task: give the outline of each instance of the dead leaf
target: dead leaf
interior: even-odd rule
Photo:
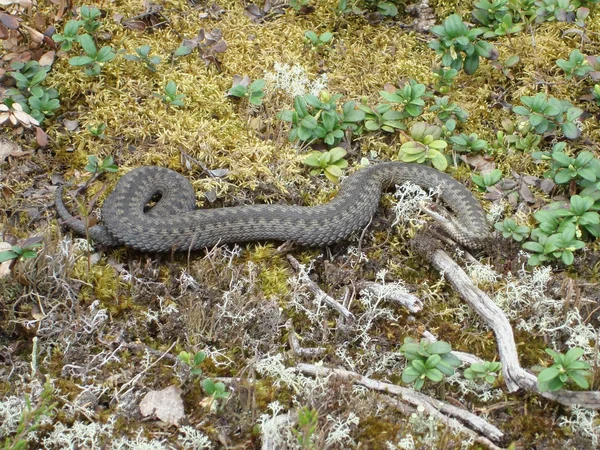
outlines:
[[[65,127],[68,131],[76,131],[79,126],[78,120],[70,120],[66,119],[62,121]]]
[[[8,260],[1,263],[0,264],[0,278],[7,277],[10,273],[10,268],[13,262],[13,260]],[[0,252],[11,250],[11,244],[7,242],[0,242]]]
[[[41,56],[38,62],[39,62],[40,66],[50,66],[53,64],[55,57],[55,52],[53,51],[48,51]]]
[[[25,154],[21,149],[19,145],[12,141],[8,139],[4,138],[0,138],[0,163],[4,162],[8,156],[16,157],[21,156]]]
[[[39,127],[35,127],[36,129],[36,140],[39,146],[43,148],[47,146],[48,144],[48,135]]]
[[[475,155],[467,154],[469,155],[461,155],[459,158],[471,166],[475,170],[480,172],[483,174],[487,173],[495,169],[495,165],[494,161],[487,159],[482,155],[473,154]]]
[[[4,40],[8,38],[9,36],[9,31],[7,27],[0,23],[0,40]]]
[[[15,30],[19,28],[19,20],[17,16],[10,15],[2,12],[0,12],[0,23],[2,23],[6,28],[10,29]]]
[[[139,407],[141,413],[144,417],[155,416],[160,420],[166,423],[176,425],[185,417],[183,401],[181,397],[182,389],[172,385],[160,391],[151,391],[146,394],[140,403]]]
[[[250,86],[250,80],[249,76],[242,76],[238,74],[234,74],[233,77],[232,87],[239,85],[246,87]]]
[[[553,190],[556,185],[552,179],[543,179],[540,183],[540,189],[544,192],[548,194],[549,193]]]
[[[36,12],[34,16],[34,23],[37,29],[41,30],[45,29],[46,25],[46,19],[44,15],[39,12]]]
[[[37,44],[41,44],[44,40],[44,34],[32,28],[25,25],[23,25],[23,28],[27,30],[29,33],[30,37],[33,42]]]

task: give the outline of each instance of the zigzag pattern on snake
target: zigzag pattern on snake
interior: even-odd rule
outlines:
[[[467,188],[448,175],[426,166],[396,162],[388,162],[369,166],[359,170],[344,181],[337,196],[328,203],[311,207],[279,205],[253,205],[196,210],[194,189],[185,177],[169,169],[151,166],[134,169],[122,177],[113,191],[105,201],[102,210],[103,225],[95,225],[86,230],[85,224],[71,215],[62,201],[63,187],[58,188],[56,195],[56,207],[60,216],[70,228],[80,235],[87,235],[100,244],[107,246],[124,246],[144,252],[190,251],[221,244],[254,241],[290,241],[307,246],[325,246],[338,242],[363,229],[377,210],[382,190],[408,181],[425,188],[440,188],[442,200],[454,215],[445,215],[440,224],[457,242],[474,249],[484,247],[490,237],[483,209]],[[160,199],[153,208],[145,213],[145,205],[158,195]]]

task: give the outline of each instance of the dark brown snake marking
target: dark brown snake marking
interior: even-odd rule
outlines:
[[[134,169],[122,177],[114,190],[105,201],[102,210],[103,225],[94,225],[87,230],[83,222],[74,218],[65,207],[62,199],[63,187],[56,191],[56,207],[60,216],[70,228],[80,235],[87,235],[100,244],[107,246],[125,246],[143,252],[162,252],[195,250],[220,244],[265,240],[290,241],[307,246],[326,246],[342,240],[365,227],[377,209],[382,191],[393,185],[411,182],[425,188],[441,188],[441,198],[454,215],[434,216],[445,231],[461,244],[473,249],[482,248],[488,242],[489,234],[483,209],[467,188],[447,175],[427,166],[395,162],[388,162],[365,167],[346,179],[336,197],[328,203],[312,207],[277,205],[254,205],[202,210],[195,209],[195,193],[189,181],[181,175],[169,169],[151,166]],[[153,208],[144,213],[144,206],[156,195],[162,196]]]

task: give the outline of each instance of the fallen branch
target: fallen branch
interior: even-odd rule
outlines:
[[[568,406],[576,404],[589,409],[600,410],[600,392],[584,392],[564,390],[552,392],[539,392],[537,378],[532,374],[523,369],[520,365],[512,328],[508,319],[502,310],[490,299],[488,295],[479,289],[457,263],[446,253],[437,247],[431,239],[422,238],[412,242],[415,249],[441,273],[461,296],[484,320],[493,331],[496,337],[504,378],[509,391],[515,391],[521,388]]]
[[[501,442],[505,437],[502,431],[473,413],[407,388],[365,377],[357,373],[341,369],[333,369],[311,364],[301,363],[295,367],[300,373],[316,376],[335,376],[355,383],[372,390],[384,392],[398,396],[406,403],[415,406],[423,406],[426,412],[459,432],[465,433],[472,437],[478,442],[482,443],[495,450],[500,448],[493,442]]]
[[[414,313],[420,312],[423,308],[423,303],[419,298],[409,293],[403,292],[396,284],[382,284],[374,282],[365,281],[357,282],[357,289],[361,292],[370,292],[377,296],[389,301],[399,304],[405,307],[409,312]]]
[[[310,291],[318,298],[344,316],[347,320],[354,320],[354,315],[345,307],[323,291],[322,291],[318,285],[307,277],[301,277],[301,282],[305,284]],[[299,273],[302,269],[301,264],[291,255],[287,255],[287,258],[291,266]]]

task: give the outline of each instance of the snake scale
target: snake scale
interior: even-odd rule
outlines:
[[[124,246],[144,252],[190,251],[225,243],[272,240],[277,241],[291,241],[306,246],[325,246],[342,240],[365,227],[377,210],[382,191],[393,185],[411,182],[425,188],[441,188],[441,199],[453,214],[441,214],[429,211],[449,235],[467,247],[475,249],[484,247],[489,237],[484,211],[478,202],[464,186],[449,176],[426,166],[396,162],[386,162],[362,168],[344,181],[337,196],[328,203],[312,207],[277,205],[255,205],[228,207],[213,209],[195,209],[195,193],[191,184],[185,177],[169,169],[151,166],[134,169],[122,177],[104,203],[102,210],[103,225],[95,225],[86,230],[85,224],[71,215],[63,203],[61,186],[56,193],[56,207],[60,216],[70,228],[80,235],[87,235],[100,244],[107,246]],[[156,195],[161,197],[148,212],[145,207]]]

